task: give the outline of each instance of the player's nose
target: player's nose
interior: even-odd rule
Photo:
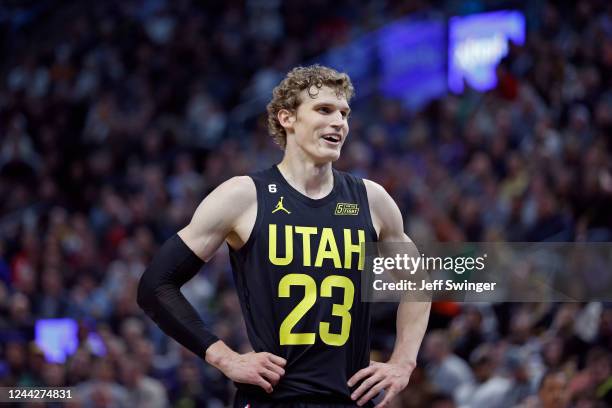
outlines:
[[[345,118],[340,114],[334,116],[333,120],[330,124],[334,129],[336,131],[341,131],[342,129],[343,128],[347,126],[347,122]]]

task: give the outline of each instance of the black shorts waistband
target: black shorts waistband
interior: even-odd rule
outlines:
[[[311,394],[295,396],[286,396],[276,397],[269,395],[249,392],[242,390],[238,390],[236,396],[236,400],[258,403],[278,405],[306,404],[345,407],[357,407],[356,402],[345,396],[321,395],[317,395]],[[367,403],[365,407],[369,406]]]

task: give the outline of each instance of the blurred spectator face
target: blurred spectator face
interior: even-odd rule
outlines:
[[[544,218],[548,217],[552,215],[556,212],[557,205],[555,197],[549,192],[545,192],[537,198],[538,218]]]
[[[523,164],[520,156],[516,153],[513,153],[508,157],[507,162],[508,173],[510,177],[519,175],[523,169]]]
[[[190,156],[185,154],[181,154],[176,158],[175,163],[175,170],[176,174],[183,175],[187,174],[194,171],[193,161]]]
[[[136,341],[136,345],[134,350],[139,365],[143,368],[143,372],[147,373],[152,364],[153,359],[154,355],[154,347],[150,340],[145,338],[141,338]]]
[[[543,408],[563,408],[568,406],[569,400],[567,390],[567,379],[565,375],[561,373],[553,373],[545,376],[539,391],[540,400]]]
[[[578,131],[582,130],[588,126],[590,116],[589,112],[587,108],[581,105],[577,105],[571,109],[570,114],[570,127]]]
[[[440,362],[448,353],[449,349],[449,346],[447,341],[440,332],[434,332],[427,336],[425,343],[424,354],[426,359],[436,362]]]
[[[72,381],[78,382],[85,379],[89,377],[91,373],[91,357],[88,352],[84,349],[79,349],[71,358],[68,364],[69,375]]]
[[[93,391],[91,396],[94,407],[111,407],[115,406],[113,403],[112,392],[109,386],[98,384]]]
[[[526,365],[527,364],[522,363],[521,364],[514,368],[512,372],[516,381],[520,383],[527,383],[530,381],[530,377],[528,369]]]
[[[488,343],[483,343],[473,351],[470,357],[470,361],[473,367],[474,374],[478,382],[483,383],[485,382],[493,376],[497,367],[497,359],[496,350]]]
[[[8,364],[12,371],[19,371],[25,367],[26,359],[26,353],[24,344],[16,342],[9,342],[6,346],[6,351],[5,349],[6,356],[6,360]]]
[[[183,362],[180,366],[178,372],[179,379],[180,383],[185,385],[189,384],[200,383],[200,374],[198,369],[196,365],[193,361],[188,360]]]
[[[160,153],[162,145],[162,141],[160,133],[156,129],[150,128],[143,139],[143,147],[145,152],[150,156],[154,156]]]
[[[466,312],[465,320],[466,322],[466,326],[470,329],[475,330],[479,330],[482,322],[482,316],[479,310],[475,308],[469,308]]]
[[[516,349],[505,350],[501,348],[496,349],[502,352],[498,357],[498,361],[503,361],[505,369],[510,373],[516,382],[525,384],[530,382],[530,375],[528,367],[529,362],[529,358],[528,354]]]
[[[601,384],[610,377],[611,373],[611,358],[609,353],[602,349],[594,349],[589,352],[587,359],[587,369],[591,374],[593,380],[596,385]]]
[[[44,354],[44,352],[35,345],[31,343],[29,350],[30,351],[29,356],[29,368],[30,372],[37,373],[43,373],[45,367],[47,363]]]
[[[88,295],[96,288],[96,284],[95,279],[90,275],[86,274],[81,276],[79,279],[78,286],[83,295]]]
[[[340,112],[348,113],[349,106],[345,98],[336,96],[335,90],[324,85],[319,91],[316,98],[311,98],[307,90],[303,90],[300,94],[301,103],[298,107],[295,114],[287,116],[282,124],[287,132],[287,146],[294,143],[308,156],[318,162],[322,163],[339,160],[341,148],[348,134],[349,129],[347,117]],[[332,133],[340,137],[340,141],[333,143],[325,140],[322,136]]]
[[[40,194],[43,199],[49,201],[53,199],[57,196],[58,190],[57,185],[53,179],[47,177],[42,180],[40,190]]]
[[[492,174],[491,167],[491,163],[488,155],[482,152],[477,152],[472,158],[468,166],[469,169],[475,176],[483,178],[490,176]]]
[[[106,382],[110,382],[114,381],[115,374],[114,369],[111,363],[105,359],[101,359],[97,361],[94,367],[95,378],[100,381]]]
[[[34,294],[36,286],[36,273],[34,269],[28,264],[23,263],[19,270],[19,277],[15,282],[15,288],[23,293],[30,295]]]
[[[121,378],[124,384],[129,387],[135,387],[140,380],[143,374],[142,368],[136,360],[131,358],[126,358],[121,361]]]
[[[48,267],[45,271],[42,276],[42,284],[43,292],[47,295],[53,297],[57,297],[61,294],[62,288],[61,276],[56,268],[52,267]]]
[[[107,360],[116,362],[120,362],[125,356],[125,351],[126,347],[124,341],[117,337],[112,337],[105,339],[105,346],[107,350]]]
[[[553,325],[558,330],[568,334],[573,331],[576,315],[578,311],[578,306],[568,303],[561,306],[555,317]]]
[[[459,215],[461,222],[465,225],[470,225],[479,222],[480,209],[480,205],[477,199],[470,197],[466,197],[468,198],[463,198],[461,207],[459,209]]]
[[[522,310],[512,316],[510,325],[511,327],[512,338],[516,343],[520,344],[528,340],[530,336],[531,332],[531,324],[532,326],[531,318],[529,314],[526,310]]]
[[[155,241],[153,236],[149,228],[141,226],[136,229],[134,236],[135,242],[141,253],[149,254],[153,252],[153,248],[155,247]]]
[[[135,345],[138,340],[143,337],[144,328],[142,322],[139,320],[134,318],[130,318],[122,323],[120,331],[121,331],[121,335],[126,341],[130,346]]]
[[[596,120],[598,124],[601,128],[608,127],[612,126],[612,105],[607,101],[602,99],[597,105],[595,109],[595,114]]]
[[[62,264],[62,259],[60,251],[58,245],[51,245],[44,251],[44,258],[43,262],[45,266],[52,267],[58,267]]]
[[[123,260],[127,262],[132,262],[137,260],[137,249],[134,243],[131,239],[124,239],[119,246],[119,257]]]
[[[46,386],[51,387],[62,387],[65,383],[65,376],[64,367],[59,364],[49,364],[44,365],[42,376]]]
[[[28,298],[24,295],[20,293],[16,293],[11,300],[10,308],[11,318],[13,322],[23,322],[27,320],[30,314],[30,304]]]
[[[487,356],[480,359],[474,366],[474,374],[478,382],[483,383],[492,377],[494,373],[496,368],[496,364],[490,356]]]
[[[122,290],[115,299],[115,312],[117,316],[125,317],[137,314],[138,308],[136,301],[135,295],[137,291],[137,287],[138,283],[137,279],[133,278],[127,280]]]

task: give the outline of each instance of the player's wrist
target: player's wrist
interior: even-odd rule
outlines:
[[[400,357],[392,356],[388,362],[388,363],[395,364],[405,369],[411,371],[409,372],[413,371],[417,364],[415,359],[414,359],[407,357]]]
[[[229,362],[237,353],[230,348],[221,340],[219,340],[211,345],[206,349],[205,356],[205,360],[210,364],[215,367],[224,372],[227,367]]]

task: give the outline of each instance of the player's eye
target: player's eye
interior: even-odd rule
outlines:
[[[325,114],[327,114],[331,112],[331,110],[327,107],[322,107],[318,109],[320,113],[321,112]]]

